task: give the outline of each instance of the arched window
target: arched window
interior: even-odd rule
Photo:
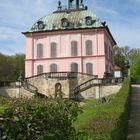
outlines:
[[[78,43],[76,41],[72,41],[71,44],[71,56],[77,56],[78,54],[78,47],[77,49]]]
[[[43,44],[37,44],[37,58],[43,58]]]
[[[71,66],[71,72],[78,72],[78,64],[76,63],[72,63]]]
[[[86,73],[92,75],[93,75],[93,64],[91,63],[87,63],[86,66]]]
[[[57,65],[55,64],[51,64],[50,67],[50,72],[57,72]]]
[[[86,43],[86,54],[87,56],[91,56],[92,54],[92,41],[91,40],[87,40]]]
[[[57,44],[53,42],[52,44],[51,42],[50,53],[50,57],[55,58],[57,55]]]
[[[43,72],[43,65],[38,65],[37,68],[37,75],[44,73]]]

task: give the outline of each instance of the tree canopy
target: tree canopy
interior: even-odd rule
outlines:
[[[134,63],[133,62],[130,70],[131,72],[131,77],[132,83],[136,84],[140,84],[140,55]]]
[[[0,81],[16,81],[20,73],[22,72],[24,76],[24,68],[25,70],[24,66],[25,68],[24,63],[25,55],[23,54],[19,54],[8,56],[10,55],[5,55],[0,53]]]
[[[124,75],[125,73],[126,75],[126,71],[128,67],[126,66],[128,65],[132,66],[135,61],[137,61],[138,57],[139,59],[140,53],[140,49],[138,48],[131,48],[127,46],[121,47],[115,46],[114,50],[115,56],[114,58],[115,64],[116,65],[120,67]]]

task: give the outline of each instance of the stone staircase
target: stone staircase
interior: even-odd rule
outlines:
[[[105,84],[115,84],[122,83],[123,80],[120,78],[116,78],[102,79],[95,78],[91,79],[77,86],[73,89],[73,94],[76,98],[78,94],[89,89],[94,86]]]
[[[88,89],[94,86],[94,85],[101,84],[102,80],[100,79],[91,79],[79,85],[73,89],[73,94],[75,94],[75,95]]]
[[[49,98],[47,96],[39,92],[38,93],[38,88],[33,85],[27,82],[29,81],[25,80],[22,80],[21,83],[21,87],[22,85],[24,89],[30,92],[35,94],[35,97],[44,98]]]

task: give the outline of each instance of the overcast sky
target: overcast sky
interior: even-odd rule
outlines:
[[[59,0],[0,0],[0,52],[6,54],[24,53],[25,51],[25,37],[20,33],[23,32],[28,31],[34,23],[35,22],[41,17],[53,12],[57,9],[57,1]],[[140,47],[140,0],[84,0],[84,4],[88,6],[90,10],[92,10],[101,20],[102,21],[106,21],[108,26],[118,45],[119,46],[123,46],[127,45],[131,47],[136,48]],[[66,0],[61,0],[63,5],[66,5]]]

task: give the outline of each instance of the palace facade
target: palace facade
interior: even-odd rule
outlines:
[[[67,0],[67,6],[62,6],[60,0],[58,3],[58,9],[51,14],[48,15],[41,18],[37,21],[35,23],[29,31],[23,33],[26,38],[26,51],[25,70],[25,74],[26,78],[30,77],[44,73],[55,72],[70,72],[87,74],[92,75],[96,75],[100,78],[103,78],[105,74],[114,75],[114,57],[113,48],[116,43],[108,27],[105,22],[101,22],[99,18],[92,11],[88,10],[88,7],[83,5],[83,0]]]

